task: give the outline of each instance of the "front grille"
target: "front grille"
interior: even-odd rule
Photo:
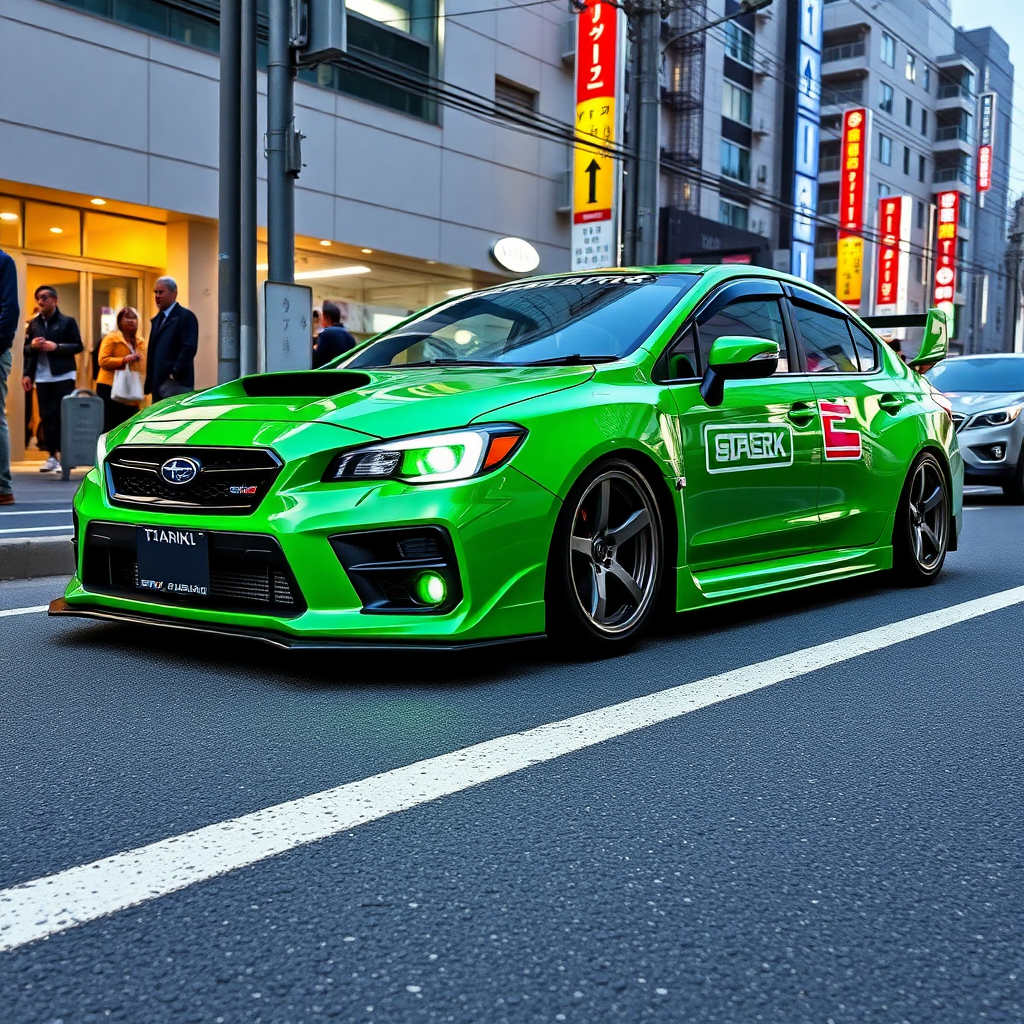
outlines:
[[[137,589],[136,526],[92,521],[86,531],[82,581],[85,589],[117,596],[126,596],[171,606],[191,606],[213,610],[271,614],[281,617],[291,617],[306,611],[306,603],[277,540],[262,534],[207,532],[211,591],[207,597],[181,596]]]
[[[113,504],[124,507],[145,508],[171,512],[210,512],[220,514],[248,514],[256,509],[280,472],[283,463],[274,452],[265,448],[224,448],[216,447],[123,445],[114,449],[106,459],[105,466],[108,493]],[[181,484],[169,482],[161,473],[161,467],[174,459],[188,459],[198,464],[199,471],[193,480]]]
[[[965,414],[953,412],[952,416],[952,420],[955,431],[959,431],[963,425],[967,418]]]

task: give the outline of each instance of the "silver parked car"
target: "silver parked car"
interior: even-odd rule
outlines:
[[[953,418],[965,464],[965,483],[1001,486],[1008,499],[1016,503],[1024,502],[1024,358],[1024,352],[950,357],[927,372],[927,379],[951,401]]]

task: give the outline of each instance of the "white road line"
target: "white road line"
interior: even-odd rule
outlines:
[[[62,524],[49,526],[13,528],[0,529],[0,535],[19,533],[50,532],[60,530],[67,531],[70,524]]]
[[[0,950],[9,950],[351,829],[685,714],[1024,602],[1022,586],[683,685],[472,746],[212,825],[0,891]]]
[[[14,616],[19,615],[42,612],[48,610],[48,605],[42,605],[38,606],[32,606],[6,610],[0,610],[0,617]]]
[[[61,515],[72,516],[71,509],[45,509],[43,510],[16,510],[0,511],[0,519],[9,516],[42,515]]]

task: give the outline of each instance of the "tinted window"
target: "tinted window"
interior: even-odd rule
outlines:
[[[856,352],[845,318],[831,316],[819,311],[793,305],[793,312],[799,327],[805,353],[808,371],[816,373],[829,372],[836,373],[857,372],[859,368]]]
[[[861,371],[870,371],[877,368],[878,362],[876,342],[866,331],[854,322],[849,321],[848,325],[853,337]]]
[[[677,380],[700,377],[699,364],[696,346],[696,327],[692,324],[688,324],[679,336],[674,341],[668,351],[665,359],[663,372],[665,377],[670,380]]]
[[[693,275],[609,274],[555,278],[498,287],[466,295],[384,332],[342,364],[348,368],[422,365],[437,361],[476,364],[524,364],[558,360],[617,359],[631,352],[641,344],[700,277]]]
[[[724,336],[744,336],[773,340],[779,345],[780,353],[777,372],[788,372],[787,348],[784,327],[779,302],[774,299],[747,299],[731,303],[706,320],[700,321],[698,331],[701,366],[706,367],[710,349],[714,341]]]
[[[941,392],[1024,392],[1024,358],[1008,356],[979,358],[963,357],[944,360],[925,375]]]

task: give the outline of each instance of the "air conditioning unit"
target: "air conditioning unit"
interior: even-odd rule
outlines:
[[[768,122],[765,118],[759,118],[756,125],[752,129],[754,136],[765,137],[771,134],[771,128]]]
[[[773,62],[769,57],[761,55],[762,56],[756,56],[753,69],[755,75],[761,77],[772,76],[774,72],[773,69]]]
[[[556,212],[561,213],[568,213],[572,211],[571,170],[566,170],[560,175],[557,186],[558,204],[556,207]]]
[[[757,168],[756,180],[759,185],[767,184],[768,180],[768,168],[766,164],[759,164]]]

